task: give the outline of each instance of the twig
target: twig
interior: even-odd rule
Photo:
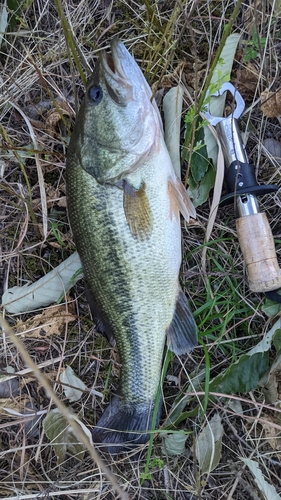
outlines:
[[[78,422],[79,421],[76,415],[68,408],[65,405],[54,392],[48,380],[40,370],[29,355],[20,339],[15,334],[12,329],[2,315],[0,315],[0,324],[4,333],[8,334],[8,335],[22,357],[24,361],[31,369],[39,382],[44,388],[48,397],[53,400],[56,405],[81,442],[89,452],[93,461],[97,463],[100,468],[104,473],[122,500],[129,500],[128,494],[123,491],[119,485],[115,477],[105,464],[94,447],[88,435],[82,429]]]

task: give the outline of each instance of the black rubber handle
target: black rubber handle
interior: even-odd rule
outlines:
[[[259,185],[256,180],[254,168],[252,164],[233,161],[225,171],[225,182],[228,190],[228,194],[222,197],[220,202],[220,206],[224,206],[233,202],[235,196],[240,196],[250,194],[255,194],[256,196],[263,195],[268,193],[275,192],[279,189],[277,185]]]

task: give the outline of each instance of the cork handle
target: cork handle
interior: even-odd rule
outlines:
[[[266,292],[281,288],[281,271],[278,264],[272,232],[267,217],[263,212],[254,214],[239,218],[236,222],[237,232],[242,252],[246,263],[249,280],[249,285],[252,291],[257,292]]]

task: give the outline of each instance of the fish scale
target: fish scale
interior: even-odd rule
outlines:
[[[179,210],[194,216],[195,212],[185,190],[175,174],[164,142],[159,114],[151,100],[151,92],[139,68],[121,42],[115,40],[112,44],[112,60],[103,54],[89,83],[84,101],[81,106],[68,150],[66,173],[67,196],[69,217],[76,244],[82,262],[93,318],[101,320],[107,338],[115,337],[121,363],[120,380],[117,394],[111,398],[110,403],[93,431],[94,440],[103,444],[110,453],[118,453],[147,441],[161,375],[163,351],[167,335],[169,347],[179,354],[190,351],[197,342],[196,326],[186,299],[179,286],[178,275],[181,262],[181,235]],[[103,131],[108,131],[111,125],[113,131],[110,137],[112,142],[107,146]],[[135,138],[128,151],[130,133]],[[136,121],[141,115],[143,122],[136,128]],[[92,96],[98,96],[99,102],[92,102]],[[115,86],[108,91],[109,85]],[[157,423],[160,416],[159,407]]]
[[[126,235],[128,240],[133,239],[125,226],[125,220],[122,221],[123,204],[121,191],[117,190],[114,197],[108,194],[106,203],[104,199],[104,190],[114,191],[112,187],[103,188],[91,177],[78,167],[78,173],[74,172],[68,182],[68,199],[77,200],[77,204],[73,200],[69,206],[69,210],[71,214],[71,224],[75,231],[77,246],[83,265],[85,277],[90,289],[93,284],[102,283],[101,295],[106,295],[106,300],[108,304],[108,314],[116,332],[120,330],[122,336],[116,335],[117,345],[121,354],[122,363],[127,369],[125,373],[125,382],[127,382],[127,374],[132,372],[132,364],[138,363],[140,344],[140,338],[135,335],[136,328],[141,328],[147,337],[148,356],[154,347],[153,357],[157,356],[162,359],[162,345],[164,337],[160,339],[150,334],[153,326],[152,319],[151,295],[157,291],[156,281],[146,265],[140,266],[140,254],[151,253],[150,261],[156,249],[154,244],[138,243],[137,247],[123,237],[119,237],[119,233]],[[129,264],[135,261],[140,270],[137,276],[130,274],[130,267],[134,269],[134,265]],[[162,282],[163,287],[168,284],[166,274],[162,274],[161,280],[157,271],[158,282]],[[162,328],[169,325],[174,307],[174,303],[165,324]],[[118,205],[115,200],[116,194],[119,199],[119,209],[121,213],[121,217],[118,217]],[[94,203],[96,208],[94,218],[91,209]],[[81,208],[80,199],[88,200]],[[132,380],[133,384],[142,386],[142,383]],[[129,345],[127,341],[130,334],[132,338]],[[126,383],[125,390],[130,390]],[[135,355],[134,359],[131,354],[132,350]],[[148,280],[150,284],[150,290],[147,285]],[[144,295],[144,288],[148,293]],[[147,279],[146,270],[150,280]],[[153,393],[155,393],[153,381]],[[89,240],[92,244],[88,245]]]

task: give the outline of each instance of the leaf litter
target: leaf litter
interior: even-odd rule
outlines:
[[[168,374],[178,381],[174,386],[164,379],[163,391],[167,418],[176,400],[178,409],[176,429],[170,426],[169,435],[175,455],[161,452],[161,439],[155,437],[149,479],[142,485],[140,479],[146,458],[120,460],[106,459],[132,498],[222,499],[227,495],[235,500],[246,499],[256,487],[254,476],[245,473],[237,446],[242,447],[244,456],[253,458],[260,468],[261,474],[278,489],[275,478],[280,476],[278,434],[279,413],[273,398],[264,409],[264,396],[256,381],[260,379],[260,364],[250,362],[249,349],[254,349],[260,362],[263,352],[268,352],[269,371],[276,356],[272,326],[275,320],[261,309],[265,298],[249,291],[244,266],[235,236],[234,208],[219,209],[207,239],[206,230],[213,192],[197,209],[199,222],[185,230],[183,236],[184,253],[182,279],[196,315],[205,352],[200,345],[192,357],[174,358]],[[5,221],[2,253],[4,264],[0,282],[10,287],[36,281],[49,272],[48,261],[53,269],[74,252],[65,210],[64,157],[67,145],[65,125],[52,101],[60,98],[72,106],[80,101],[83,91],[77,72],[67,50],[54,2],[34,0],[19,8],[17,25],[1,38],[1,150],[10,153],[1,159],[1,222]],[[130,2],[121,2],[118,11],[111,2],[70,4],[64,1],[63,6],[80,51],[89,66],[93,66],[100,48],[107,46],[108,39],[120,32],[143,69],[154,88],[165,89],[178,84],[187,86],[193,100],[199,95],[232,8],[228,3],[200,2],[192,7],[189,2],[181,2],[181,9],[173,2],[139,5]],[[61,452],[59,466],[49,438],[42,431],[42,421],[52,403],[41,386],[35,381],[12,344],[4,338],[1,349],[2,375],[7,376],[6,367],[12,366],[17,375],[12,399],[4,392],[4,404],[15,412],[24,413],[20,401],[33,403],[37,412],[44,411],[38,422],[40,437],[29,436],[26,443],[22,417],[6,413],[4,423],[9,431],[1,432],[3,488],[7,497],[46,494],[64,497],[68,491],[94,490],[94,498],[116,499],[110,483],[85,453],[83,466],[70,455],[68,447]],[[73,291],[62,299],[66,304],[45,309],[39,314],[7,315],[32,357],[63,400],[67,397],[58,378],[68,364],[82,383],[104,394],[104,402],[89,393],[69,404],[89,428],[93,426],[107,403],[108,391],[116,391],[117,379],[114,373],[115,354],[101,337],[93,332],[83,285],[77,282]],[[235,54],[231,80],[247,102],[247,111],[241,122],[242,130],[250,130],[247,148],[259,181],[273,177],[280,184],[280,173],[275,163],[270,164],[262,146],[264,140],[273,138],[280,144],[281,134],[278,117],[264,116],[260,107],[261,93],[267,89],[275,94],[279,78],[273,62],[281,59],[276,38],[281,20],[274,2],[271,7],[251,4],[241,7],[234,30],[242,39]],[[220,461],[209,459],[209,469],[216,465],[205,481],[196,481],[199,463],[194,452],[196,441],[212,419],[215,407],[225,431],[221,439]],[[238,391],[239,411],[229,407],[225,396],[211,396],[205,409],[203,393],[208,393],[210,381],[223,374],[226,390]],[[280,225],[278,211],[280,198],[264,197],[261,204],[270,219],[279,253]],[[49,219],[52,208],[64,210],[61,229],[64,247],[51,237]],[[191,103],[185,92],[182,117],[188,112]],[[68,435],[66,423],[59,423],[63,437]],[[20,458],[14,448],[15,440],[22,445]],[[255,426],[248,427],[248,414],[256,421]],[[244,53],[257,54],[249,61],[244,60]],[[23,110],[26,118],[11,104],[11,96],[15,104]],[[32,107],[40,112],[33,116],[27,111]],[[72,118],[67,111],[64,117],[69,125]],[[264,42],[265,25],[268,33],[266,46]],[[34,38],[35,25],[41,35]],[[202,257],[208,239],[208,252]],[[38,179],[39,167],[44,175]],[[257,28],[253,33],[253,18]],[[68,337],[64,337],[67,323]],[[182,119],[181,144],[184,124]],[[75,300],[75,310],[70,307]]]
[[[70,310],[74,308],[69,307],[68,311],[65,310],[65,306],[61,306],[53,306],[46,309],[40,314],[34,316],[25,321],[19,320],[16,325],[16,332],[25,338],[29,337],[34,338],[43,338],[55,335],[61,335],[65,330],[66,325],[71,322],[76,321],[76,315]]]

